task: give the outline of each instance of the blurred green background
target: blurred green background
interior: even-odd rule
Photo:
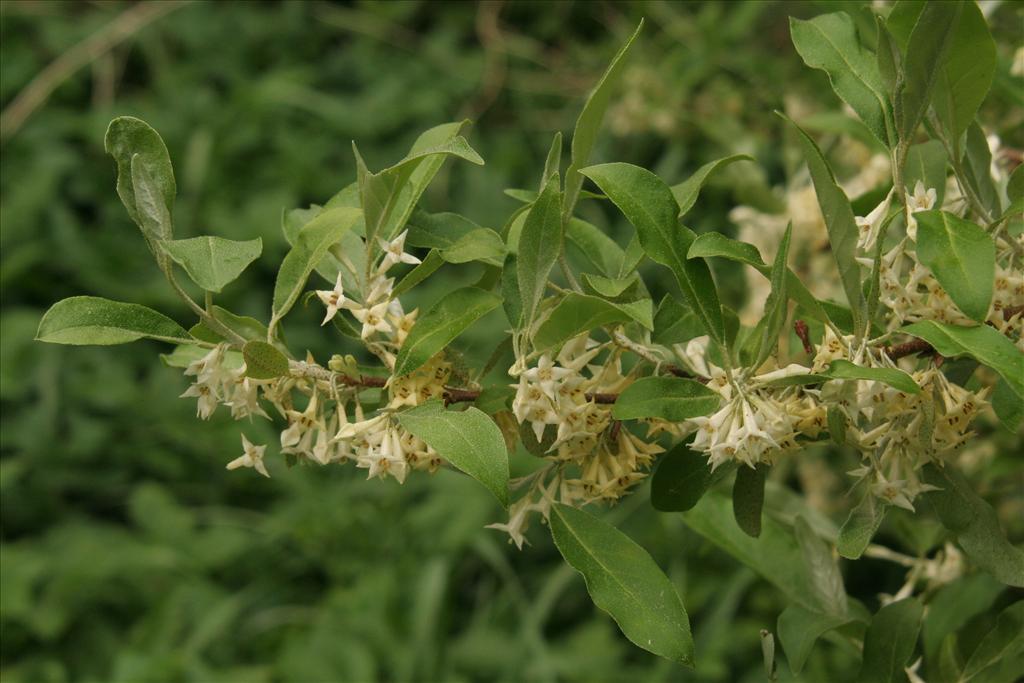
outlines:
[[[3,104],[0,356],[2,543],[0,558],[0,677],[4,681],[590,681],[763,680],[758,630],[772,627],[783,600],[761,580],[682,525],[678,517],[652,512],[644,489],[608,515],[650,551],[681,589],[694,626],[698,664],[693,673],[634,648],[588,599],[582,580],[562,562],[542,527],[530,530],[531,546],[519,553],[485,525],[503,514],[483,487],[454,474],[367,483],[355,468],[272,467],[273,480],[223,468],[239,451],[239,428],[268,442],[275,436],[267,424],[237,425],[220,410],[208,424],[195,420],[193,401],[176,398],[188,384],[179,372],[159,364],[160,344],[146,342],[114,348],[56,348],[31,341],[43,310],[60,298],[85,293],[148,305],[187,322],[186,310],[167,287],[114,192],[115,166],[102,150],[104,127],[117,114],[141,116],[163,135],[177,170],[179,236],[263,237],[265,256],[224,293],[231,309],[266,319],[276,265],[287,248],[280,230],[281,210],[323,201],[355,178],[349,141],[356,140],[372,169],[397,160],[423,128],[462,117],[474,119],[471,142],[487,161],[485,168],[448,164],[423,201],[428,209],[456,211],[497,229],[517,206],[502,189],[535,186],[554,131],[569,133],[587,91],[642,16],[648,20],[594,158],[643,164],[676,183],[706,161],[740,151],[758,158],[717,176],[691,215],[694,228],[731,231],[725,213],[737,202],[773,209],[796,157],[773,110],[840,111],[823,74],[805,69],[789,42],[787,17],[860,7],[860,3],[786,2],[679,3],[647,2],[126,3],[5,0],[0,6],[0,100]],[[1019,148],[1020,97],[1007,80],[1013,44],[1020,45],[1020,10],[996,5],[1001,65],[988,115]],[[314,308],[294,313],[286,325],[293,349],[309,348],[320,358],[346,348],[342,339],[321,331]],[[865,597],[899,588],[901,572],[867,559],[850,588]],[[827,646],[812,656],[804,680],[826,680],[852,666],[854,654]],[[452,267],[433,278],[413,302],[431,301],[466,274]],[[492,349],[497,329],[478,329],[469,348]],[[593,220],[613,231],[623,229],[610,213],[587,207]],[[742,295],[742,279],[722,279],[734,298]],[[829,456],[815,451],[805,457],[819,467]]]

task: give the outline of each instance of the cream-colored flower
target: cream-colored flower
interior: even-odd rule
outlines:
[[[257,446],[251,443],[244,434],[241,436],[243,448],[243,455],[237,458],[226,465],[226,469],[233,470],[242,467],[248,467],[252,468],[265,477],[270,477],[263,461],[266,445]]]

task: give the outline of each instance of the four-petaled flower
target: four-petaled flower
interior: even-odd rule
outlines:
[[[326,314],[321,325],[326,325],[347,302],[343,292],[343,285],[341,273],[339,273],[333,290],[317,290],[316,294],[326,307]]]
[[[378,238],[380,245],[384,252],[384,257],[378,271],[382,273],[387,271],[393,265],[398,263],[417,264],[421,263],[421,260],[410,254],[404,252],[404,243],[408,231],[405,230],[389,243],[382,239]]]
[[[248,467],[252,468],[265,477],[270,477],[263,461],[266,445],[260,445],[258,446],[251,443],[243,433],[242,437],[243,455],[239,457],[227,464],[226,469],[233,470],[242,467]]]

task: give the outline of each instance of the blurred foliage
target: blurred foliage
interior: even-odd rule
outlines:
[[[372,168],[397,160],[424,127],[465,116],[476,121],[472,141],[487,167],[448,166],[424,200],[428,208],[458,211],[487,226],[500,227],[518,204],[501,193],[507,187],[534,187],[552,133],[570,130],[584,94],[641,15],[649,21],[594,158],[643,164],[675,183],[706,160],[745,151],[760,163],[735,165],[714,180],[691,216],[695,229],[731,230],[723,216],[737,201],[770,208],[795,157],[783,151],[783,126],[772,109],[839,110],[821,75],[803,68],[789,41],[787,16],[812,16],[833,3],[530,2],[469,4],[421,1],[375,3],[192,3],[173,8],[53,83],[52,94],[2,144],[0,387],[2,554],[0,558],[0,674],[4,681],[671,680],[763,680],[758,630],[773,627],[783,600],[762,581],[685,528],[678,517],[653,512],[643,491],[608,514],[661,563],[686,597],[697,644],[697,672],[689,672],[630,646],[608,616],[594,609],[577,574],[563,564],[542,529],[531,534],[534,545],[520,554],[483,525],[502,515],[485,489],[450,472],[404,485],[366,481],[353,469],[277,468],[271,481],[222,469],[238,449],[238,426],[221,414],[205,425],[194,421],[192,402],[174,398],[187,385],[180,373],[156,363],[159,344],[145,343],[113,349],[48,347],[31,341],[43,309],[62,297],[84,293],[141,303],[173,314],[185,312],[164,283],[114,192],[114,165],[101,148],[105,125],[115,114],[139,115],[161,132],[178,169],[180,237],[208,232],[236,239],[263,237],[267,255],[225,293],[230,308],[266,319],[274,265],[286,249],[280,228],[281,210],[324,200],[355,177],[349,141],[356,140]],[[8,1],[0,5],[0,98],[7,116],[19,92],[50,63],[137,4]],[[996,28],[1002,64],[987,119],[1009,133],[1003,141],[1021,147],[1021,97],[1006,76],[1020,16],[1006,6]],[[847,583],[863,599],[899,587],[901,573],[869,559]],[[857,656],[837,646],[817,649],[804,672],[805,680],[831,680],[849,670]],[[341,344],[338,337],[315,336],[316,311],[296,311],[292,341],[324,358]],[[423,288],[429,301],[472,273],[452,272]],[[476,329],[469,352],[490,353],[488,329]],[[621,237],[599,206],[592,206],[593,220]],[[815,450],[799,479],[831,456]],[[256,422],[245,431],[268,439],[272,431]],[[1020,508],[1002,511],[1020,526]]]

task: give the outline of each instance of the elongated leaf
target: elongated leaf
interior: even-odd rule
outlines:
[[[991,174],[992,155],[984,132],[978,122],[974,121],[968,125],[965,141],[965,149],[963,158],[968,183],[973,189],[985,209],[993,217],[1001,216],[1002,211],[1001,202]]]
[[[620,267],[626,255],[620,246],[597,227],[579,219],[573,218],[566,227],[565,236],[567,241],[575,245],[592,264],[603,274],[610,277],[617,277],[621,275],[627,275],[630,273],[621,273]]]
[[[534,347],[538,350],[557,348],[569,340],[584,332],[609,324],[629,321],[631,317],[628,313],[610,302],[595,296],[573,293],[569,293],[556,305],[538,327],[533,338]]]
[[[589,96],[577,120],[571,143],[571,162],[565,174],[564,197],[562,208],[563,223],[567,223],[572,216],[583,182],[581,171],[589,162],[599,129],[610,100],[612,92],[624,69],[626,56],[644,26],[642,19],[635,31],[617,53]]]
[[[989,32],[986,20],[976,2],[966,2],[958,19],[955,24],[947,57],[936,81],[932,101],[935,113],[950,139],[957,140],[972,122],[992,83],[997,67],[996,46]]]
[[[137,154],[132,157],[131,166],[131,178],[135,202],[135,206],[142,231],[148,240],[155,242],[170,238],[173,233],[173,222],[159,183],[147,166],[142,156]],[[160,256],[155,244],[150,244],[151,248]]]
[[[787,288],[789,270],[787,264],[792,228],[792,222],[787,227],[777,252],[770,276],[771,289],[764,306],[764,315],[759,325],[762,333],[759,348],[751,367],[759,368],[776,347],[780,335],[787,321],[789,298]]]
[[[895,141],[890,134],[892,110],[875,57],[859,40],[853,17],[843,11],[819,16],[807,21],[790,18],[791,37],[798,53],[808,66],[825,71],[837,95],[853,109],[876,137],[886,146],[892,146]]]
[[[274,289],[271,328],[288,312],[298,298],[310,274],[327,253],[329,248],[340,240],[343,235],[353,227],[362,214],[359,210],[350,208],[325,209],[301,229],[292,248],[281,263]]]
[[[931,101],[936,82],[945,65],[955,28],[963,8],[961,0],[950,2],[931,2],[925,4],[910,35],[907,45],[902,88],[895,95],[900,102],[896,109],[896,123],[900,140],[906,142],[911,140]]]
[[[401,231],[426,187],[448,157],[454,156],[478,165],[483,165],[484,161],[459,132],[466,122],[439,125],[421,135],[405,158],[392,166],[376,173],[369,172],[355,149],[361,204],[365,215],[367,240],[373,243],[378,236],[389,239]]]
[[[567,563],[582,574],[594,603],[611,615],[627,638],[642,649],[692,667],[694,649],[687,613],[673,585],[646,551],[621,532],[587,512],[557,503],[552,508],[550,522],[555,543]]]
[[[395,286],[392,292],[393,297],[399,297],[413,288],[425,280],[447,262],[436,249],[431,249],[423,260],[404,276]]]
[[[923,264],[929,268],[960,310],[969,317],[979,322],[985,322],[991,304],[995,271],[995,244],[993,239],[982,227],[944,211],[925,211],[914,214],[918,224],[917,254]]]
[[[409,230],[405,243],[412,246],[437,249],[444,260],[450,263],[465,263],[473,261],[480,261],[497,266],[503,265],[506,250],[502,238],[496,231],[482,227],[462,216],[452,213],[429,214],[422,211],[414,212],[407,225]]]
[[[289,363],[287,358],[273,345],[264,341],[250,340],[243,347],[242,352],[246,365],[246,376],[256,379],[272,379],[288,375],[289,371]]]
[[[689,449],[686,444],[679,444],[659,458],[651,480],[651,504],[657,510],[664,512],[681,512],[691,509],[711,486],[735,468],[725,465],[718,467],[713,473],[706,457]]]
[[[580,172],[595,182],[618,207],[635,228],[645,252],[655,261],[671,269],[688,304],[695,309],[712,338],[720,342],[725,340],[724,322],[715,284],[707,265],[702,259],[687,259],[687,252],[695,237],[692,231],[677,224],[678,207],[668,186],[654,174],[644,169],[624,163],[614,163],[588,167]]]
[[[666,294],[659,306],[654,317],[654,329],[651,339],[655,344],[668,345],[685,342],[707,333],[696,314],[683,306],[671,294]]]
[[[1024,403],[1004,379],[1000,378],[995,387],[990,400],[993,410],[1004,427],[1012,433],[1017,433],[1024,422]]]
[[[765,481],[767,466],[759,464],[754,468],[742,465],[738,468],[732,495],[733,515],[739,528],[747,535],[756,538],[760,536],[762,528],[762,515],[764,500]]]
[[[79,296],[65,299],[54,304],[44,315],[40,322],[36,337],[37,341],[75,345],[109,345],[125,343],[144,338],[150,338],[177,344],[187,344],[193,341],[188,332],[171,319],[156,311],[141,305],[113,301],[99,297]]]
[[[649,418],[659,418],[673,422],[677,422],[690,418],[710,414],[716,410],[720,402],[719,394],[696,381],[678,377],[644,377],[628,386],[619,396],[612,409],[612,416],[618,420]]]
[[[522,232],[519,238],[516,265],[524,321],[527,325],[533,321],[539,303],[543,296],[549,273],[557,259],[562,246],[562,225],[561,214],[562,196],[558,189],[559,179],[553,176],[531,209],[523,224]]]
[[[852,617],[844,615],[828,614],[807,609],[798,605],[788,605],[778,618],[777,630],[780,642],[785,652],[791,668],[795,675],[800,673],[816,642],[821,636],[830,631],[853,621]]]
[[[894,368],[872,368],[860,366],[842,359],[833,360],[821,373],[793,375],[768,382],[772,386],[790,386],[816,384],[824,381],[836,379],[874,381],[881,382],[906,393],[915,394],[920,393],[921,389],[907,373]]]
[[[928,602],[928,617],[922,625],[922,641],[925,657],[929,661],[939,653],[942,643],[948,635],[957,631],[975,617],[987,611],[1005,587],[988,574],[983,572],[975,572],[962,577],[939,588]]]
[[[701,190],[711,175],[717,171],[737,161],[754,161],[753,157],[745,154],[735,154],[709,162],[703,165],[685,181],[671,187],[671,191],[679,207],[679,217],[685,215],[695,204]]]
[[[539,184],[538,194],[543,191],[548,181],[552,175],[560,174],[561,166],[562,144],[562,135],[560,131],[555,133],[545,163],[543,174]],[[530,202],[535,201],[535,197],[529,200]]]
[[[399,376],[408,374],[416,370],[444,348],[476,321],[500,305],[502,299],[495,294],[471,287],[465,287],[447,294],[419,319],[412,328],[398,353],[393,374]]]
[[[245,241],[237,241],[211,236],[203,236],[184,240],[168,240],[161,243],[162,247],[174,261],[183,267],[193,281],[206,291],[220,292],[224,286],[235,280],[262,252],[262,238]]]
[[[816,596],[806,590],[810,580],[803,562],[801,549],[790,527],[767,515],[762,518],[761,536],[755,538],[744,533],[735,523],[730,498],[723,493],[712,490],[705,494],[692,509],[681,514],[684,522],[691,528],[753,570],[782,591],[790,601],[815,611],[824,612],[824,607],[818,604]]]
[[[836,261],[841,281],[853,314],[855,329],[860,330],[866,304],[861,288],[859,267],[855,259],[858,230],[849,200],[836,182],[831,170],[816,143],[795,123],[804,151],[808,166],[828,232],[832,251]]]
[[[151,180],[156,195],[160,197],[168,216],[173,216],[173,206],[176,194],[176,184],[167,148],[158,133],[142,120],[127,115],[112,120],[106,132],[104,142],[105,149],[115,160],[118,172],[117,191],[130,216],[142,228],[143,220],[139,212],[135,195],[132,167],[132,160],[137,154],[140,167]],[[159,238],[170,238],[169,233]]]
[[[865,550],[884,519],[887,508],[868,490],[858,505],[854,508],[841,528],[837,546],[839,554],[843,557],[850,559],[859,559]]]
[[[1004,659],[1024,651],[1024,601],[1018,601],[1008,607],[999,614],[995,627],[983,638],[969,658],[964,668],[962,681],[967,681],[976,676],[989,667]]]
[[[933,346],[941,355],[948,357],[969,356],[999,373],[1018,397],[1024,398],[1024,355],[1008,338],[989,326],[961,327],[930,321],[921,321],[903,328],[902,332],[923,339]]]
[[[803,516],[797,516],[794,525],[795,533],[803,554],[804,561],[810,580],[808,587],[816,596],[816,602],[824,608],[827,614],[845,616],[848,612],[847,597],[837,561],[833,555],[831,546],[818,536],[817,536]]]
[[[920,393],[921,389],[908,374],[900,370],[892,368],[866,368],[842,359],[839,359],[831,362],[827,368],[821,374],[832,379],[849,379],[875,381],[882,382],[905,393],[914,394]]]
[[[479,481],[507,508],[509,503],[508,481],[509,477],[508,455],[501,431],[495,422],[484,413],[473,407],[463,411],[445,409],[439,401],[432,401],[395,415],[401,426],[436,450],[439,455],[455,467]]]
[[[902,683],[906,681],[904,667],[908,664],[917,640],[924,606],[915,598],[907,598],[882,607],[874,616],[865,635],[862,666],[857,680],[866,683]]]
[[[891,96],[895,91],[902,76],[902,54],[899,46],[887,27],[884,19],[879,15],[875,15],[877,37],[876,56],[879,73],[887,94]]]
[[[1024,551],[1009,543],[1001,529],[995,511],[979,496],[975,493],[967,481],[950,465],[940,468],[930,464],[922,468],[923,482],[941,489],[923,494],[935,510],[944,526],[956,534],[957,541],[971,559],[1001,582],[1013,586],[1024,587]]]
[[[749,265],[770,279],[771,266],[767,265],[754,245],[736,240],[716,232],[708,232],[700,235],[694,240],[687,252],[688,258],[700,258],[720,257]],[[824,322],[829,321],[830,317],[819,301],[806,287],[795,273],[790,269],[787,276],[786,288],[790,297],[802,307],[806,314],[817,320]]]

